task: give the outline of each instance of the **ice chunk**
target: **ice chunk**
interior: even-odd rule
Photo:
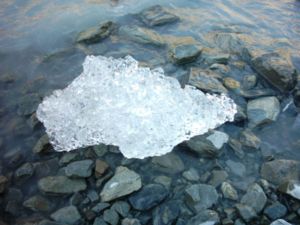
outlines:
[[[165,76],[161,68],[151,70],[145,67],[139,67],[137,61],[130,56],[123,58],[117,59],[100,56],[87,56],[83,64],[83,72],[68,86],[62,90],[57,90],[50,96],[45,98],[38,108],[37,117],[44,124],[52,145],[56,151],[68,151],[83,147],[96,145],[101,143],[118,146],[125,157],[130,158],[142,158],[162,155],[169,152],[178,144],[196,135],[202,134],[228,121],[233,121],[236,110],[236,106],[232,100],[224,95],[215,95],[205,94],[191,86],[186,86],[183,90],[176,79]]]

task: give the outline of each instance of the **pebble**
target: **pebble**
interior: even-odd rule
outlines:
[[[39,195],[36,195],[31,197],[25,201],[24,200],[23,206],[32,210],[32,211],[39,212],[48,212],[52,210],[53,206],[51,202],[47,199]]]
[[[113,225],[117,225],[119,221],[119,216],[116,212],[116,211],[112,209],[107,209],[109,210],[105,210],[103,214],[103,218],[105,222],[106,221],[109,224]]]
[[[282,218],[286,215],[287,211],[287,209],[284,205],[279,202],[276,202],[271,205],[265,208],[264,213],[269,219],[274,220],[281,218]]]
[[[227,182],[223,182],[221,186],[221,190],[223,194],[224,197],[231,200],[235,200],[234,201],[238,200],[238,194],[236,190],[231,184]]]
[[[85,160],[72,162],[65,167],[65,170],[66,176],[73,178],[84,178],[89,177],[91,176],[94,163],[93,160],[90,160],[89,159]]]
[[[81,219],[81,215],[80,214],[75,206],[68,206],[63,208],[62,208],[53,213],[52,213],[50,217],[57,222],[68,224],[74,224],[78,223]]]
[[[258,213],[262,211],[267,201],[267,198],[262,188],[257,184],[252,184],[247,190],[246,194],[242,197],[241,202],[241,203],[251,207]]]

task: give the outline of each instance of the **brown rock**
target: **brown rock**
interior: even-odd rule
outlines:
[[[102,176],[107,170],[109,167],[109,166],[105,161],[99,160],[97,158],[95,166],[95,177],[98,178]]]

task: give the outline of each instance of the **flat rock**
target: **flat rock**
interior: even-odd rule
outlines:
[[[72,206],[68,206],[63,208],[62,208],[53,213],[52,213],[50,217],[54,220],[58,222],[63,223],[70,225],[76,224],[77,223],[81,220],[81,216],[76,207]]]
[[[116,24],[111,21],[107,21],[107,22],[102,23],[97,26],[89,28],[87,30],[80,32],[77,38],[77,42],[79,43],[92,44],[99,42],[109,36],[113,31],[116,27]]]
[[[193,217],[188,220],[187,225],[213,225],[220,222],[220,219],[218,213],[212,210],[204,210],[200,212],[195,216]]]
[[[100,194],[102,201],[107,202],[126,195],[130,194],[135,191],[139,190],[142,186],[141,179],[140,175],[133,171],[128,169],[128,168],[120,166],[116,170],[115,174],[104,186]]]
[[[251,221],[252,220],[257,217],[257,215],[255,211],[252,207],[242,204],[237,204],[236,207],[239,213],[243,219],[244,220],[247,222]]]
[[[155,6],[150,7],[143,10],[139,15],[139,16],[144,23],[149,26],[158,26],[170,23],[175,23],[173,22],[179,21],[179,17],[168,12],[166,9],[159,5],[155,5]]]
[[[295,86],[297,81],[297,73],[295,68],[291,62],[287,59],[278,53],[269,53],[256,57],[251,60],[252,67],[264,78],[272,85],[282,92],[288,92],[292,90]]]
[[[241,202],[242,203],[253,208],[257,213],[261,212],[265,205],[267,201],[267,198],[262,188],[257,184],[254,184],[248,188],[246,194],[242,197]]]
[[[282,192],[287,194],[299,200],[300,200],[300,181],[298,180],[290,180],[288,181],[283,183],[279,186],[279,190]]]
[[[50,176],[43,178],[38,181],[38,186],[41,191],[47,194],[70,194],[81,191],[86,189],[87,186],[85,180],[81,179],[71,179],[65,176]]]
[[[167,197],[168,193],[167,189],[163,186],[159,184],[149,184],[145,186],[140,190],[129,197],[129,201],[133,208],[137,210],[148,210],[154,207],[164,200]]]
[[[283,184],[284,182],[288,182],[290,180],[298,180],[300,175],[299,170],[299,163],[298,161],[281,159],[279,160],[274,160],[263,164],[261,170],[261,177],[276,185]]]
[[[72,162],[65,167],[65,172],[66,176],[74,178],[84,178],[89,177],[91,176],[94,163],[93,160],[86,159],[88,160],[84,160]]]
[[[176,173],[182,172],[184,169],[185,168],[183,162],[180,158],[180,157],[176,155],[177,154],[171,152],[162,156],[154,157],[152,159],[152,163],[156,165],[157,166],[159,170],[169,173],[175,174]]]
[[[267,124],[271,122],[276,121],[280,112],[280,104],[277,98],[275,97],[264,97],[249,101],[247,105],[247,113],[249,121],[249,126],[251,127],[255,127],[263,124]]]
[[[39,195],[36,195],[31,197],[25,201],[24,200],[23,206],[32,210],[32,211],[39,212],[48,212],[52,210],[53,206],[49,200]]]
[[[197,57],[201,54],[202,48],[200,45],[190,44],[179,44],[181,45],[176,45],[170,48],[169,53],[171,58],[174,63],[179,64],[184,64],[192,62],[197,59]]]
[[[238,200],[238,194],[236,190],[231,184],[227,182],[223,182],[221,186],[221,190],[223,194],[224,197],[231,200],[236,200],[234,201]]]
[[[14,175],[16,180],[24,180],[29,178],[33,175],[34,171],[34,168],[32,164],[28,162],[24,164],[16,170]]]
[[[264,213],[269,218],[272,220],[278,219],[283,217],[285,216],[287,212],[287,208],[282,204],[280,202],[276,202],[271,205],[265,208]]]

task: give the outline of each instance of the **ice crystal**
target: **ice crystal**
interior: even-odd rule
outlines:
[[[87,56],[83,64],[83,72],[68,86],[62,90],[57,90],[50,96],[45,98],[38,108],[37,117],[44,124],[51,143],[56,151],[68,151],[83,147],[96,145],[101,143],[118,146],[125,157],[130,158],[142,158],[162,155],[169,152],[178,144],[196,135],[202,134],[228,121],[233,121],[236,110],[236,106],[232,100],[224,95],[215,95],[205,94],[191,86],[187,86],[183,89],[175,78],[165,76],[162,68],[152,69],[138,66],[138,62],[130,56],[123,58],[117,59],[100,56]]]

